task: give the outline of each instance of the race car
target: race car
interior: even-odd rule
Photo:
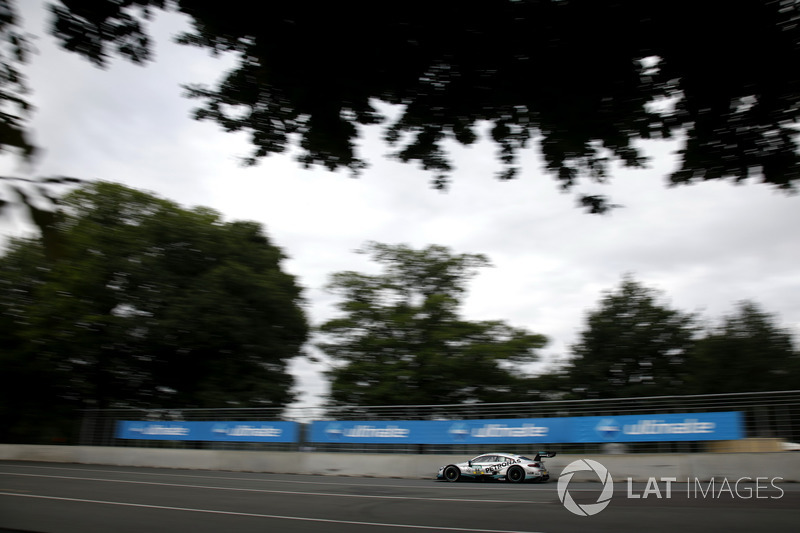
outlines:
[[[519,455],[504,453],[490,453],[480,455],[466,462],[446,465],[438,469],[437,479],[444,479],[451,482],[458,481],[463,478],[474,479],[504,479],[509,482],[518,483],[526,481],[545,482],[549,480],[549,473],[545,467],[542,458],[554,457],[556,452],[537,452],[534,459]]]

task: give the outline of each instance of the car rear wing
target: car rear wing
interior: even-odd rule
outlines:
[[[557,456],[556,452],[544,451],[538,451],[534,460],[540,460],[543,458],[551,458]]]

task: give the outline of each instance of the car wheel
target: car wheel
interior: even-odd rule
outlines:
[[[512,466],[507,470],[506,478],[509,482],[514,483],[519,483],[525,480],[525,472],[521,467],[517,466]]]
[[[444,469],[443,475],[446,480],[450,482],[457,482],[460,478],[460,472],[459,468],[453,465],[450,465]]]

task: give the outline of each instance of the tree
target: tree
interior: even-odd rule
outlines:
[[[71,432],[70,422],[74,419],[74,404],[63,400],[59,392],[59,382],[63,380],[53,362],[40,353],[36,337],[31,334],[27,310],[36,305],[35,294],[40,276],[31,275],[46,264],[41,249],[37,246],[15,246],[15,250],[0,259],[0,354],[0,442],[56,442]]]
[[[300,355],[308,328],[298,284],[280,267],[284,254],[268,240],[259,224],[251,222],[223,222],[218,213],[206,208],[183,209],[169,201],[119,185],[100,182],[84,186],[63,199],[56,224],[63,250],[57,261],[46,258],[40,240],[16,240],[0,262],[0,336],[10,349],[4,352],[4,378],[11,380],[6,364],[16,369],[22,387],[43,379],[52,386],[53,401],[66,402],[70,407],[173,407],[284,406],[292,400],[293,377],[287,371],[288,360]]]
[[[27,36],[20,31],[17,14],[12,0],[0,0],[0,151],[12,150],[18,152],[27,159],[31,158],[35,150],[30,141],[24,124],[31,107],[26,98],[28,90],[21,69],[30,54],[30,47]]]
[[[574,396],[585,398],[601,398],[675,394],[684,391],[686,360],[696,343],[697,329],[695,316],[672,309],[658,300],[658,292],[643,286],[627,275],[616,290],[607,292],[601,300],[599,307],[588,313],[585,329],[580,333],[579,340],[571,349],[573,357],[565,370],[568,383]]]
[[[689,361],[689,385],[694,393],[721,393],[795,389],[800,381],[800,355],[797,351],[790,331],[779,326],[775,317],[765,312],[755,302],[741,301],[734,313],[724,317],[721,323],[705,334]]]
[[[533,141],[538,142],[548,169],[567,190],[584,178],[606,181],[612,160],[631,166],[645,165],[638,140],[685,136],[678,169],[668,177],[672,185],[714,179],[756,179],[786,189],[800,178],[800,162],[794,124],[800,116],[800,32],[798,3],[780,0],[642,2],[637,0],[482,0],[465,8],[462,2],[405,1],[378,12],[365,2],[322,3],[299,0],[269,2],[269,6],[243,1],[221,3],[211,0],[63,0],[53,3],[53,33],[67,50],[76,52],[103,67],[115,53],[141,64],[151,59],[146,23],[154,9],[173,9],[191,16],[193,30],[179,37],[179,42],[238,55],[240,63],[215,87],[188,85],[188,95],[201,101],[194,118],[214,121],[228,131],[249,131],[253,148],[249,163],[297,144],[301,164],[359,171],[367,164],[355,150],[361,126],[385,121],[374,105],[379,101],[402,106],[400,117],[385,125],[385,138],[402,162],[416,162],[433,173],[435,186],[444,187],[454,169],[443,143],[449,140],[467,145],[476,141],[482,124],[488,124],[503,167],[498,177],[509,180],[517,173],[516,155]],[[602,212],[610,206],[603,196],[584,195],[580,203],[593,212]]]
[[[332,388],[330,400],[333,405],[377,405],[457,403],[475,401],[506,401],[511,399],[523,373],[519,366],[535,359],[537,350],[546,344],[545,337],[497,321],[468,321],[459,317],[458,309],[469,279],[475,275],[477,269],[489,265],[488,258],[479,254],[455,254],[445,247],[434,245],[418,250],[402,245],[389,245],[372,242],[361,251],[384,267],[383,274],[371,275],[350,271],[335,273],[328,287],[343,298],[337,305],[343,315],[325,322],[320,328],[326,339],[318,344],[324,353],[333,358],[335,365],[329,373]]]

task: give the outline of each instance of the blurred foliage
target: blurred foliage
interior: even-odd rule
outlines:
[[[771,390],[794,390],[800,382],[800,356],[790,331],[779,326],[776,318],[761,310],[757,304],[747,301],[740,303],[735,314],[725,317],[719,326],[705,329],[700,317],[671,308],[661,301],[659,293],[626,276],[617,289],[605,293],[596,309],[589,312],[578,342],[571,347],[571,359],[561,367],[531,379],[527,385],[533,398],[544,399],[614,398],[644,396],[766,391]]]
[[[709,393],[780,390],[795,390],[800,384],[800,356],[790,331],[778,325],[777,318],[765,312],[754,302],[744,301],[739,303],[734,313],[723,318],[718,325],[707,331],[697,344],[689,366],[688,379],[688,392]]]
[[[383,267],[383,274],[371,275],[350,271],[333,274],[329,288],[342,298],[337,305],[342,314],[320,326],[324,339],[317,347],[333,359],[333,369],[328,372],[331,382],[330,405],[370,405],[437,404],[483,401],[492,402],[517,400],[525,373],[519,366],[536,360],[536,351],[546,344],[545,337],[512,327],[500,321],[467,321],[459,317],[459,308],[468,282],[478,268],[490,265],[487,258],[479,254],[455,254],[445,247],[434,245],[418,250],[402,245],[389,245],[372,242],[361,251]]]
[[[566,370],[573,395],[584,398],[599,398],[675,394],[684,388],[685,361],[693,347],[699,326],[696,317],[671,308],[660,302],[658,293],[642,285],[628,275],[617,289],[604,294],[598,307],[588,313],[585,328],[579,334],[578,342],[571,348],[573,357]]]
[[[502,167],[497,176],[506,180],[518,174],[516,155],[533,141],[538,142],[548,171],[568,190],[584,178],[606,181],[613,160],[633,167],[645,165],[637,140],[685,135],[678,168],[668,178],[674,184],[713,179],[757,179],[787,190],[800,176],[795,123],[800,115],[800,5],[794,0],[693,1],[587,0],[481,0],[468,4],[451,0],[434,2],[414,0],[380,6],[365,2],[272,1],[266,4],[241,0],[62,0],[50,6],[55,15],[51,30],[64,47],[104,67],[115,53],[141,64],[151,58],[151,44],[145,26],[154,9],[176,10],[190,16],[193,28],[177,40],[218,53],[232,52],[240,61],[215,87],[188,85],[188,95],[202,102],[194,117],[216,122],[227,131],[249,131],[253,150],[249,163],[297,144],[301,164],[360,171],[366,164],[356,151],[361,126],[387,121],[374,107],[376,100],[403,106],[400,116],[385,125],[384,134],[399,161],[416,162],[433,173],[436,187],[445,187],[454,169],[444,143],[449,139],[468,146],[479,138],[478,126],[487,121]],[[601,195],[580,196],[579,205],[599,214],[613,206]]]
[[[173,203],[120,185],[101,182],[82,187],[61,199],[54,228],[59,234],[60,254],[56,260],[48,258],[40,240],[15,240],[0,261],[0,335],[4,348],[0,357],[2,373],[0,441],[26,434],[25,424],[59,410],[95,407],[220,407],[283,406],[292,401],[293,378],[287,369],[288,361],[300,354],[309,331],[296,279],[281,270],[282,252],[270,243],[259,224],[252,222],[223,222],[219,214],[207,208],[182,209]]]
[[[29,219],[39,230],[45,256],[50,260],[57,260],[62,253],[60,236],[56,224],[58,217],[59,197],[65,193],[64,188],[71,188],[85,182],[81,179],[62,176],[29,179],[11,176],[0,176],[5,189],[13,196],[17,197],[19,204],[27,214]],[[0,200],[0,215],[7,215],[10,208],[17,207],[15,200]]]
[[[26,98],[28,89],[20,69],[27,60],[31,50],[29,37],[20,30],[18,17],[13,0],[0,0],[0,152],[11,150],[20,154],[29,161],[35,152],[35,148],[29,140],[25,122],[32,107]]]

